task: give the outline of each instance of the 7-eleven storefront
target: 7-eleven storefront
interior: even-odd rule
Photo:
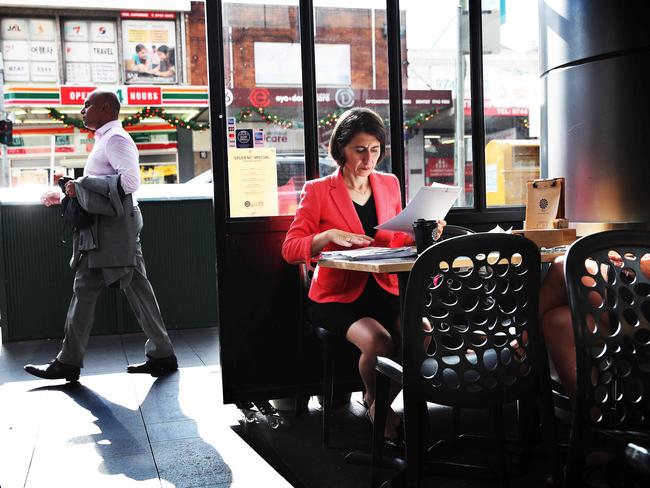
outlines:
[[[95,87],[52,86],[39,87],[4,86],[5,109],[15,117],[12,145],[7,148],[7,154],[3,161],[3,172],[11,187],[29,184],[49,184],[53,175],[79,176],[94,142],[93,133],[78,127],[80,120],[79,112],[85,98]],[[139,150],[141,175],[143,183],[178,183],[182,165],[195,166],[193,136],[204,125],[193,120],[208,106],[208,92],[205,86],[172,87],[158,86],[119,86],[101,89],[113,90],[122,101],[121,120],[127,124],[125,128],[133,138]],[[188,136],[179,131],[191,131],[193,138]],[[204,140],[210,137],[200,137]]]

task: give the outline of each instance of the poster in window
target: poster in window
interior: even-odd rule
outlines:
[[[0,21],[0,26],[2,33],[2,39],[9,40],[28,40],[29,36],[27,21],[25,19],[9,18],[5,18]]]
[[[166,83],[176,83],[177,79],[176,52],[176,34],[174,21],[123,20],[122,24],[124,69],[126,83],[130,84],[141,83],[147,84]]]
[[[90,42],[104,42],[115,43],[116,41],[115,22],[90,22]]]
[[[65,45],[65,58],[66,62],[90,62],[90,47],[88,43],[66,42]]]
[[[65,25],[66,34],[71,29],[72,34],[65,36],[66,81],[70,83],[108,83],[113,84],[118,82],[118,55],[115,23],[110,21],[96,21],[88,22],[81,20],[68,20]],[[78,30],[77,26],[82,26]]]
[[[31,71],[30,80],[33,82],[56,82],[58,73],[57,67],[57,63],[53,62],[32,62],[30,67]]]
[[[29,81],[29,62],[25,61],[5,61],[4,66],[4,77],[5,81],[16,82],[24,82]]]
[[[6,61],[25,61],[29,59],[29,48],[30,44],[29,41],[23,41],[5,40],[2,47],[3,59]]]
[[[35,41],[55,41],[55,24],[53,20],[49,19],[29,19],[30,33],[30,40]]]
[[[90,58],[93,63],[100,62],[117,62],[117,49],[115,44],[105,43],[92,43],[90,46]]]
[[[91,72],[90,63],[66,62],[66,81],[69,83],[89,83],[91,80]]]
[[[46,41],[32,41],[30,47],[30,60],[35,61],[51,61],[56,58],[56,46],[54,42]]]
[[[92,82],[100,84],[103,83],[117,83],[117,65],[114,63],[94,63],[91,65],[92,77]]]
[[[64,41],[69,42],[87,42],[89,37],[88,28],[88,23],[84,21],[69,20],[64,22]]]

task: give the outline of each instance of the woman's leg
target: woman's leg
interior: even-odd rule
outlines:
[[[375,319],[368,317],[364,317],[353,323],[347,331],[346,338],[360,350],[361,354],[359,361],[359,372],[366,388],[365,397],[372,418],[374,414],[375,390],[375,368],[377,356],[392,357],[394,352],[393,340],[390,333]],[[394,425],[394,414],[389,406],[389,411],[384,435],[388,437],[396,437]]]
[[[571,314],[564,278],[564,256],[556,259],[552,264],[543,282],[540,290],[539,309],[540,324],[547,349],[563,386],[570,396],[574,396],[576,385],[576,363],[574,339]]]
[[[542,319],[542,330],[547,349],[557,372],[560,380],[566,391],[569,396],[574,397],[576,386],[576,361],[574,337],[570,307],[566,305],[554,308],[546,312]]]

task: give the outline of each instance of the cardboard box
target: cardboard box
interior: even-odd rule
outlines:
[[[577,238],[576,233],[576,229],[567,228],[563,229],[528,230],[513,230],[512,233],[522,235],[536,243],[539,248],[548,248],[572,244]]]

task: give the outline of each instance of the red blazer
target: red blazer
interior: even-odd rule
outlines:
[[[344,182],[341,171],[337,169],[332,175],[307,182],[303,189],[299,206],[282,247],[282,256],[288,263],[307,262],[312,261],[311,248],[312,241],[315,235],[333,228],[358,234],[364,234],[363,228]],[[321,267],[317,266],[314,274],[308,296],[316,302],[335,302],[350,303],[358,298],[365,287],[369,274],[365,273]],[[398,179],[392,174],[372,172],[369,179],[376,207],[378,222],[382,223],[398,214],[401,210],[401,197]],[[407,234],[378,230],[373,245],[383,247],[399,247],[413,242]],[[399,294],[396,274],[378,273],[372,276],[382,288],[395,295]],[[330,243],[322,251],[345,249],[340,246]]]

